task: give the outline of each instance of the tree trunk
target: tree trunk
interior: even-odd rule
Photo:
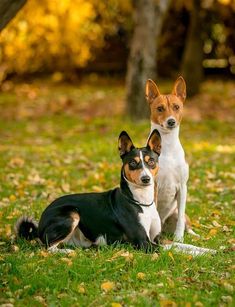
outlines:
[[[200,88],[201,83],[203,78],[203,69],[202,65],[203,57],[203,50],[202,27],[202,20],[200,14],[201,13],[200,2],[199,0],[192,0],[193,7],[191,11],[190,23],[182,62],[182,74],[187,84],[187,95],[192,96],[198,93]]]
[[[154,79],[156,76],[156,65],[157,43],[157,38],[160,32],[164,14],[166,11],[170,0],[134,0],[134,22],[135,22],[128,63],[126,82],[127,100],[127,105],[126,107],[128,115],[136,119],[146,118],[148,114],[148,107],[145,98],[145,84],[148,78]]]
[[[21,8],[26,2],[28,0],[0,0],[0,32],[5,27]]]

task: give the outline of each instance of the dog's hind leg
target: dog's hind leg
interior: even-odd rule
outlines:
[[[74,212],[70,212],[67,216],[59,216],[53,219],[52,221],[50,220],[47,221],[47,225],[44,228],[42,233],[40,234],[40,238],[44,244],[46,244],[48,251],[52,252],[56,252],[67,253],[71,252],[73,250],[63,249],[59,249],[58,247],[61,243],[65,243],[69,241],[73,234],[80,221],[80,217],[78,213]]]
[[[165,233],[173,234],[176,228],[176,226],[178,218],[178,210],[176,207],[176,209],[173,213],[173,214],[168,217],[165,222],[162,229],[162,232]],[[191,222],[190,219],[186,213],[185,216],[185,230],[187,233],[196,237],[200,237],[200,235],[199,235],[192,230]]]

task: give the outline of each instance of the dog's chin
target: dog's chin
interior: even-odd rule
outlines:
[[[143,187],[148,187],[152,185],[152,184],[151,180],[149,183],[141,183],[143,182],[139,183],[139,186],[145,188]]]
[[[175,129],[176,127],[177,129],[178,124],[177,124],[173,126],[167,126],[169,125],[164,126],[166,125],[161,125],[161,131],[165,133],[169,133]]]
[[[173,126],[167,126],[166,129],[168,129],[170,131],[174,130],[177,126],[177,125]]]

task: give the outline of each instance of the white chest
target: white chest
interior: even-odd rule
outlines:
[[[156,237],[156,236],[160,234],[161,230],[161,223],[159,215],[156,209],[155,203],[154,202],[151,206],[147,207],[142,206],[143,213],[140,213],[139,216],[140,222],[142,226],[143,226],[145,230],[147,235],[152,242]]]

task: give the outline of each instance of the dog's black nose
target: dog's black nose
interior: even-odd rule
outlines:
[[[174,126],[176,122],[174,118],[173,120],[172,118],[168,120],[167,123],[169,127],[173,127]]]
[[[142,176],[141,179],[142,183],[146,184],[150,182],[151,178],[147,175],[146,176]]]

